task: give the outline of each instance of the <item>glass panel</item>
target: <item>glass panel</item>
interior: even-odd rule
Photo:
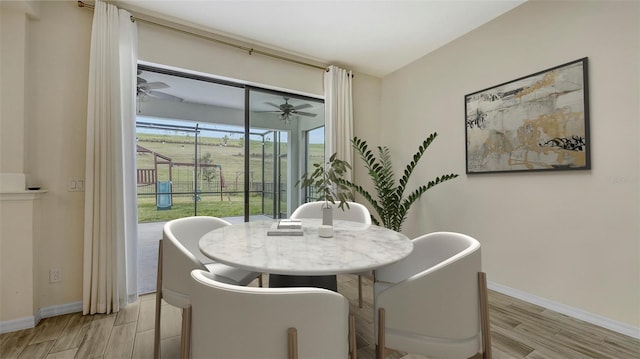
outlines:
[[[206,215],[218,217],[244,217],[244,155],[243,151],[244,143],[244,126],[198,124],[199,134],[198,139],[197,164],[197,180],[195,186],[199,201],[196,203],[197,215]]]
[[[273,191],[274,155],[274,132],[255,129],[251,129],[249,137],[249,179],[249,216],[254,217],[274,218],[274,195]]]
[[[311,173],[314,169],[314,164],[319,163],[324,163],[324,141],[325,127],[324,126],[307,131],[306,135],[307,143],[305,160],[306,164],[306,172]],[[317,200],[318,196],[314,188],[309,186],[305,191],[305,197],[303,201],[304,203]]]
[[[302,192],[295,184],[306,170],[308,161],[307,156],[310,138],[323,137],[318,142],[323,149],[324,137],[314,132],[315,136],[309,136],[308,132],[324,126],[324,103],[320,100],[288,94],[251,89],[249,93],[249,117],[252,148],[260,145],[263,151],[253,150],[250,155],[250,171],[255,181],[261,183],[253,185],[249,199],[251,217],[286,218],[301,202]],[[261,156],[262,163],[253,160]]]
[[[287,205],[288,195],[287,197],[288,185],[288,155],[287,157],[288,149],[288,132],[281,131],[277,133],[279,137],[278,142],[278,152],[276,155],[278,160],[277,177],[277,190],[279,202],[276,208],[280,218],[288,218]]]
[[[177,122],[139,116],[137,124],[137,174],[138,196],[138,215],[140,223],[163,221],[179,217],[181,213],[193,212],[192,200],[185,196],[193,192],[193,171],[175,164],[190,162],[193,154],[194,142],[193,131],[176,126]]]
[[[207,215],[221,217],[244,217],[244,89],[202,79],[152,71],[141,65],[138,77],[137,110],[137,128],[138,154],[137,158],[139,223],[154,222],[195,215]]]

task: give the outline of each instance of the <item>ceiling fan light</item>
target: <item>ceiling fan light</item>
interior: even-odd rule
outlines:
[[[290,113],[286,112],[285,113],[281,113],[279,116],[281,120],[287,124],[290,122],[291,118],[291,117]]]

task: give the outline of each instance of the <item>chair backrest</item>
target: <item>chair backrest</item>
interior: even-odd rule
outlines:
[[[348,323],[349,303],[343,296],[335,292],[318,288],[263,288],[235,286],[214,281],[206,271],[195,270],[191,273],[192,335],[192,359],[209,358],[287,358],[287,329],[294,326],[297,330],[299,358],[347,358],[349,349],[348,338]]]
[[[188,305],[190,285],[190,272],[195,269],[205,269],[204,264],[212,262],[212,260],[203,255],[199,249],[198,242],[205,233],[230,224],[226,221],[215,217],[199,216],[194,216],[171,220],[165,224],[163,230],[162,282],[163,297],[173,305],[184,307]]]
[[[393,283],[397,283],[425,270],[435,266],[446,261],[452,261],[459,257],[464,256],[468,251],[472,251],[479,248],[480,244],[473,238],[463,234],[451,232],[435,232],[420,236],[412,240],[414,247],[410,255],[400,261],[376,270],[376,279],[382,282]]]
[[[376,270],[376,282],[374,286],[374,305],[376,315],[379,307],[385,308],[386,316],[386,342],[388,347],[395,348],[417,354],[440,357],[469,357],[478,352],[481,347],[480,334],[480,318],[478,274],[481,270],[480,242],[471,237],[460,233],[444,232],[435,232],[413,239],[414,249],[410,255],[398,263]]]
[[[347,202],[349,207],[343,205],[343,209],[338,208],[336,203],[334,207],[333,215],[335,220],[345,220],[363,223],[366,224],[371,224],[371,215],[367,208],[363,205],[356,202]],[[322,218],[322,208],[326,202],[322,201],[317,201],[315,202],[309,202],[301,205],[291,214],[290,218],[294,219],[311,218]]]

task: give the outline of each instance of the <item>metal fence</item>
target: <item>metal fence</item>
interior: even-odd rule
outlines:
[[[244,193],[244,183],[230,184],[225,187],[221,190],[219,181],[215,180],[214,181],[198,183],[196,191],[194,188],[194,183],[191,181],[171,181],[171,195],[177,195],[210,194],[235,195]],[[274,184],[272,183],[251,183],[249,191],[252,193],[262,194],[266,198],[273,198]],[[156,190],[156,185],[152,184],[146,185],[139,185],[137,189],[137,194],[140,196],[154,196],[159,194]]]
[[[198,182],[196,191],[202,193],[244,193],[244,183],[229,183],[221,189],[219,180]],[[191,181],[171,181],[172,185],[172,193],[176,194],[185,193],[194,193],[194,183]],[[250,183],[250,192],[272,192],[274,188],[274,183]],[[147,184],[145,185],[139,185],[137,189],[138,195],[156,195],[156,188],[155,184]]]

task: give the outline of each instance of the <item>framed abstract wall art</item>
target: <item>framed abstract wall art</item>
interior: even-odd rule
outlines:
[[[469,94],[465,96],[466,150],[466,174],[522,171],[571,170],[590,169],[590,157],[587,62],[587,57],[539,72],[518,79]]]

